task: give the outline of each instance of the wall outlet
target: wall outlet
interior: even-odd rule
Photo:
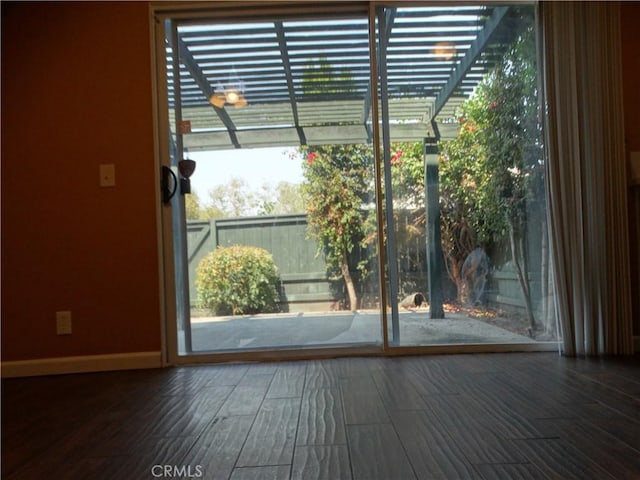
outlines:
[[[99,166],[100,180],[100,187],[114,187],[116,183],[115,182],[115,164],[102,164]]]
[[[72,328],[71,311],[57,311],[56,314],[56,331],[58,335],[67,335],[72,334]]]

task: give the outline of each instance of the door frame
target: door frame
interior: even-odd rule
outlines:
[[[392,271],[385,276],[387,259],[393,256],[393,241],[389,251],[383,237],[385,221],[382,200],[382,178],[390,156],[388,144],[381,149],[382,140],[389,142],[388,133],[380,132],[380,106],[384,117],[385,106],[375,94],[371,97],[378,238],[378,267],[380,298],[380,323],[383,341],[381,345],[313,348],[272,349],[249,351],[180,354],[178,347],[178,302],[175,294],[177,286],[176,276],[179,272],[176,265],[172,207],[164,205],[160,200],[160,170],[162,166],[172,166],[169,145],[171,135],[167,121],[169,109],[166,93],[167,73],[165,50],[165,34],[168,20],[188,21],[212,17],[214,10],[217,19],[259,18],[264,15],[274,16],[279,14],[300,13],[300,8],[293,9],[285,3],[265,5],[261,2],[221,2],[209,3],[151,2],[150,7],[150,18],[152,42],[152,59],[153,95],[157,193],[157,209],[160,270],[161,334],[164,365],[240,361],[257,361],[329,358],[340,356],[390,356],[419,354],[556,351],[556,343],[397,346],[389,344],[388,325],[390,313],[396,332],[398,309],[389,304],[387,288],[398,281],[398,273]],[[376,34],[377,8],[388,3],[372,0],[368,2],[331,3],[331,12],[358,13],[368,17],[372,91],[377,93],[379,85],[380,66],[376,57],[378,49]],[[304,13],[326,15],[326,5],[310,2]],[[252,7],[250,15],[241,9],[245,3]],[[184,213],[184,200],[180,194],[177,202]],[[181,235],[186,236],[186,226],[183,221]],[[392,294],[398,287],[390,289]]]

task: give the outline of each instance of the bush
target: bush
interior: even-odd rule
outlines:
[[[279,279],[276,266],[270,253],[261,248],[239,245],[235,245],[227,247],[219,247],[202,259],[196,270],[196,285],[200,307],[213,310],[218,315],[276,312],[278,299],[277,286]]]

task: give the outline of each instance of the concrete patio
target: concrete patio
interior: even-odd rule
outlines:
[[[192,343],[194,352],[243,349],[284,348],[356,344],[382,344],[380,312],[375,311],[263,314],[251,316],[203,317],[192,318]],[[459,313],[447,313],[445,319],[429,319],[429,310],[401,312],[399,318],[400,346],[459,344],[514,344],[537,343],[532,339]],[[391,321],[389,317],[389,338],[392,343]]]

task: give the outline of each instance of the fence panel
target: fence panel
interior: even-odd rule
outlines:
[[[341,282],[331,282],[327,277],[327,267],[323,254],[318,255],[316,240],[308,237],[306,214],[293,214],[288,215],[214,219],[207,221],[191,221],[187,223],[191,307],[197,307],[197,293],[194,282],[197,266],[204,256],[213,251],[217,246],[246,245],[263,248],[272,254],[280,275],[281,311],[324,311],[338,309],[347,299]],[[515,273],[507,271],[494,270],[489,276],[488,302],[493,306],[507,310],[523,311],[524,305]],[[425,251],[421,243],[404,247],[400,257],[416,256],[419,260]],[[424,272],[405,272],[405,277],[417,285],[424,283]],[[539,288],[536,275],[533,275],[533,291],[537,292]],[[372,292],[360,292],[363,296]]]
[[[281,307],[283,311],[291,311],[330,310],[341,300],[331,291],[331,283],[327,278],[325,261],[322,255],[317,255],[317,245],[314,239],[308,238],[306,215],[302,214],[235,218],[213,219],[209,222],[194,221],[188,222],[189,254],[189,271],[191,279],[195,279],[195,271],[202,258],[218,246],[245,245],[263,248],[272,254],[281,278]],[[191,306],[195,307],[197,302],[197,292],[192,280],[190,287]]]

